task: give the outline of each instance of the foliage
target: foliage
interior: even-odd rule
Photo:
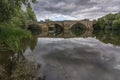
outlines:
[[[26,8],[27,12],[26,11],[27,15],[32,19],[30,20],[35,20],[35,17],[32,16],[34,16],[31,6],[31,2],[33,2],[33,3],[37,1],[35,0],[0,0],[0,18],[1,16],[0,21],[0,22],[4,23],[2,22],[9,22],[11,19],[19,14],[20,13],[18,13],[20,9],[21,11],[23,6],[25,6],[27,9]]]
[[[25,30],[22,29],[18,27],[19,28],[11,28],[11,26],[9,27],[8,25],[6,29],[6,25],[5,27],[1,26],[0,27],[0,44],[1,42],[0,46],[2,43],[2,45],[7,46],[7,50],[10,50],[16,53],[17,52],[19,52],[23,46],[22,44],[21,44],[24,39],[27,39],[31,37],[31,33],[29,31]]]
[[[116,45],[116,46],[120,46],[120,36],[119,31],[116,31],[112,30],[114,31],[110,30],[106,30],[108,31],[103,30],[97,31],[98,30],[94,30],[94,32],[93,32],[96,37],[96,38],[105,43],[108,44],[110,43]]]
[[[118,20],[114,20],[112,25],[114,29],[118,30],[119,29],[120,31],[120,19]]]
[[[119,13],[113,14],[111,14],[111,13],[104,16],[98,19],[95,26],[94,25],[94,29],[98,29],[107,30],[120,30],[120,26],[119,28],[120,24],[120,11]]]
[[[30,30],[33,35],[37,35],[41,33],[42,30],[40,26],[39,28],[39,25],[35,24],[31,24],[27,26],[29,27],[26,29]]]
[[[31,3],[35,3],[37,1],[35,0],[0,0],[0,46],[2,43],[2,49],[4,45],[6,48],[6,49],[10,50],[14,52],[19,52],[21,48],[22,47],[24,46],[21,44],[23,40],[31,37],[31,32],[26,30],[27,23],[30,21],[36,21],[36,17],[31,7]],[[24,10],[23,8],[24,6]],[[1,45],[0,47],[1,49]]]

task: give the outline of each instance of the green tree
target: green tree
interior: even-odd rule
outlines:
[[[94,25],[94,29],[98,29],[107,30],[119,30],[120,29],[119,25],[120,27],[120,12],[119,12],[115,14],[111,14],[111,13],[104,16],[98,19],[95,26]]]
[[[104,18],[99,18],[97,22],[98,26],[99,27],[101,28],[99,29],[105,29],[105,25],[106,26]]]
[[[31,3],[35,3],[37,1],[35,0],[0,0],[0,46],[2,43],[4,47],[5,46],[7,50],[8,50],[12,51],[16,53],[20,51],[23,46],[22,45],[23,40],[30,38],[31,38],[31,32],[25,29],[22,29],[19,27],[22,26],[25,28],[25,24],[26,25],[28,21],[36,21],[36,18],[34,13],[31,7]],[[23,8],[24,5],[26,10],[21,9]]]
[[[1,24],[3,22],[9,22],[9,20],[10,20],[17,15],[18,11],[21,10],[23,5],[27,8],[27,12],[26,12],[30,17],[32,20],[36,19],[30,16],[34,16],[33,13],[31,6],[30,2],[31,4],[33,2],[34,3],[37,1],[35,0],[0,0],[0,20]]]
[[[115,20],[113,21],[113,25],[112,25],[114,30],[120,30],[120,18],[119,20]]]
[[[110,13],[111,14],[108,14],[104,17],[105,23],[107,26],[112,26],[112,22],[114,21],[115,17],[115,15]]]
[[[30,21],[36,21],[36,17],[31,7],[30,3],[28,3],[27,10],[28,17]]]
[[[120,12],[116,14],[115,15],[115,20],[119,20],[120,18]]]

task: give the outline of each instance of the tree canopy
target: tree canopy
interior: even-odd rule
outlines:
[[[36,20],[35,14],[34,13],[31,7],[31,3],[35,3],[37,1],[35,0],[0,0],[0,22],[8,22],[9,21],[14,17],[18,16],[18,15],[20,11],[23,12],[22,6],[23,8],[23,5],[26,9],[26,11],[25,11],[27,16],[29,17],[29,20]]]
[[[96,29],[109,30],[120,30],[120,12],[113,14],[111,13],[104,16],[98,19],[97,22],[96,26],[93,27]]]

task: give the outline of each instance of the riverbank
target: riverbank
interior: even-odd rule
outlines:
[[[8,24],[6,25],[0,25],[0,50],[9,50],[15,52],[21,51],[20,50],[22,46],[22,44],[21,44],[24,39],[32,38],[31,37],[32,35],[30,31],[23,29],[22,29],[19,27],[12,26]],[[3,48],[5,49],[2,49]]]
[[[32,32],[26,29],[23,29],[18,26],[19,27],[10,25],[6,24],[8,25],[0,25],[0,80],[24,80],[22,79],[27,80],[43,80],[41,76],[37,75],[40,69],[40,64],[27,60],[24,56],[24,51],[29,47],[31,50],[34,49],[35,46],[37,41],[36,42],[36,38],[32,36]]]

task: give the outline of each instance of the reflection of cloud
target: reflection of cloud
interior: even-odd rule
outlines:
[[[65,18],[66,20],[69,16],[70,19],[79,19],[88,18],[93,19],[106,14],[109,13],[114,13],[120,11],[120,5],[119,7],[120,1],[120,0],[38,0],[38,3],[34,5],[33,4],[33,9],[37,15],[38,20],[48,18],[50,19],[57,16],[63,17],[63,19]],[[68,16],[66,17],[63,16]]]

